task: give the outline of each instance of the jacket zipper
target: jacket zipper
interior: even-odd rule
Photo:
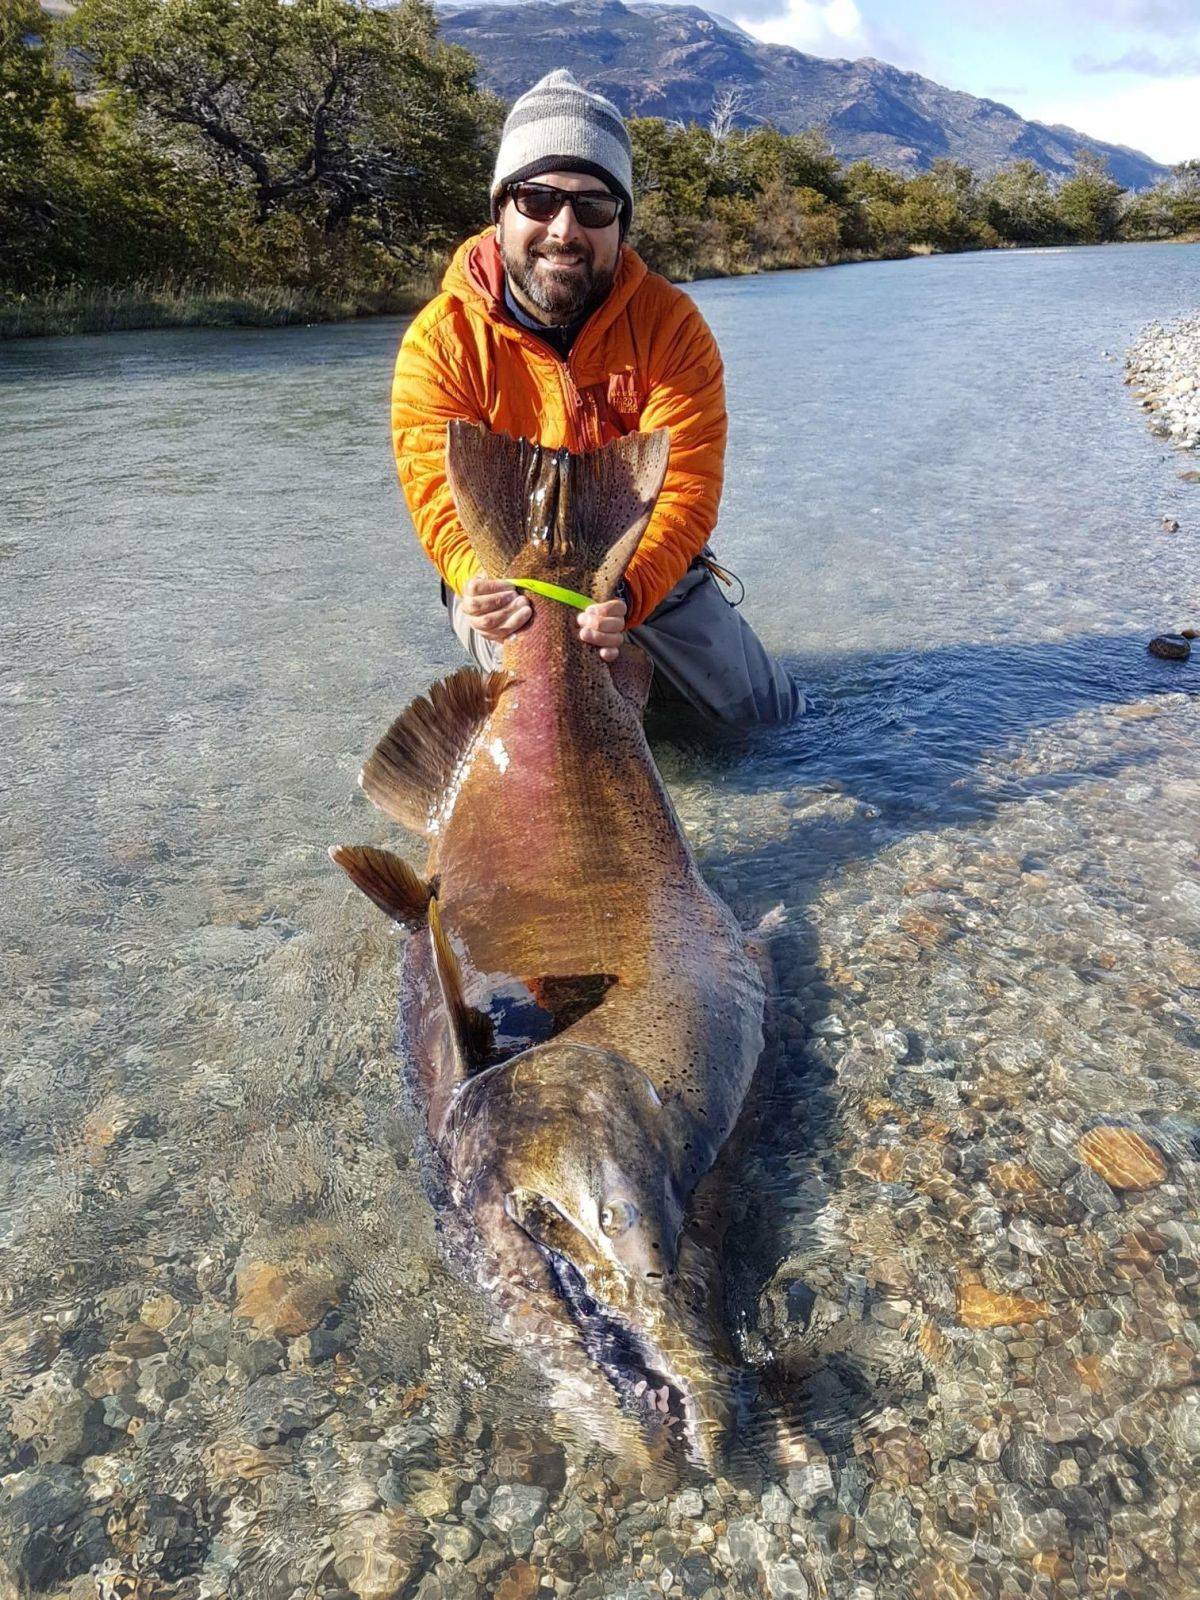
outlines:
[[[587,409],[570,367],[570,355],[565,362],[545,343],[505,319],[507,327],[514,328],[525,347],[553,363],[559,372],[560,385],[568,422],[568,449],[575,451],[600,448],[599,430],[589,430]],[[586,329],[586,323],[576,340],[572,355]],[[595,431],[594,439],[588,436]]]
[[[562,386],[568,414],[569,422],[573,424],[569,431],[573,431],[578,442],[572,448],[579,449],[599,448],[599,440],[588,438],[587,412],[581,392],[571,371],[569,361],[559,363],[562,369]]]

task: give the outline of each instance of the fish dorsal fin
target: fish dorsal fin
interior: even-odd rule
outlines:
[[[409,864],[391,852],[367,845],[333,846],[329,851],[330,858],[348,875],[355,885],[391,918],[412,931],[426,922],[431,895],[430,885],[418,876]]]
[[[439,986],[449,1022],[459,1073],[465,1078],[487,1064],[493,1041],[492,1023],[486,1014],[470,1006],[464,998],[461,972],[458,961],[443,927],[436,898],[431,898],[428,907],[431,945]]]
[[[552,450],[492,432],[482,425],[457,421],[447,424],[447,471],[459,518],[484,569],[490,576],[568,576],[595,601],[611,598],[644,531],[661,488],[669,453],[669,433],[665,428],[649,434],[634,433],[594,451],[578,454]]]
[[[389,816],[415,832],[427,834],[456,773],[474,739],[490,715],[509,679],[502,670],[483,676],[473,667],[466,667],[431,686],[427,696],[419,696],[394,721],[362,769],[358,782],[369,799]]]

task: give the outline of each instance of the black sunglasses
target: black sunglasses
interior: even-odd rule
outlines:
[[[557,216],[565,203],[570,204],[577,222],[585,229],[600,229],[610,226],[619,216],[623,208],[622,198],[603,191],[565,191],[554,186],[533,182],[518,182],[509,186],[507,193],[522,216],[540,223],[549,223]]]

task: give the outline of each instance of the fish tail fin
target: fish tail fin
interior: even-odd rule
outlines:
[[[534,576],[567,579],[595,600],[611,599],[646,527],[663,482],[669,451],[669,430],[630,434],[595,451],[579,454],[552,450],[488,430],[485,426],[456,421],[448,424],[447,471],[460,521],[486,573],[494,577]]]
[[[474,667],[464,667],[449,677],[434,683],[426,696],[417,697],[391,725],[358,775],[360,786],[371,801],[392,818],[416,833],[427,834],[463,757],[494,708],[509,679],[502,669],[483,677]]]

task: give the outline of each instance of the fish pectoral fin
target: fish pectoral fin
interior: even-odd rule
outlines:
[[[487,1065],[493,1044],[493,1028],[491,1020],[486,1014],[471,1006],[465,1000],[460,966],[441,921],[437,899],[429,900],[428,910],[431,944],[441,994],[448,1015],[458,1071],[464,1079]]]
[[[411,931],[425,924],[432,891],[429,884],[419,876],[407,862],[390,851],[366,845],[340,845],[329,848],[330,857],[362,892],[391,918]]]
[[[550,975],[523,980],[536,1004],[553,1018],[552,1036],[571,1026],[598,1006],[617,979],[612,973],[573,975]]]
[[[388,815],[416,833],[426,833],[470,745],[491,714],[510,678],[502,669],[485,676],[470,666],[432,684],[427,696],[419,696],[395,719],[360,772],[359,783],[368,798]]]

